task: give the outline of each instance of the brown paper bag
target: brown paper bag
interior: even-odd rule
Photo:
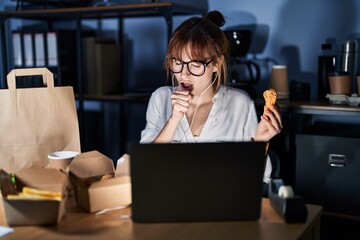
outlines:
[[[54,87],[54,82],[53,75],[47,68],[29,68],[27,69],[16,69],[11,71],[7,76],[8,89],[0,89],[0,168],[8,172],[13,172],[21,168],[33,166],[46,166],[48,163],[47,155],[52,152],[64,150],[80,151],[80,141],[78,121],[74,95],[72,87]],[[44,83],[47,87],[31,88],[16,88],[15,76],[32,76],[34,75],[42,75]]]

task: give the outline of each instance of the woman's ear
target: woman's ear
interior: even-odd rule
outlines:
[[[213,72],[218,72],[219,70],[219,66],[221,66],[221,64],[222,64],[224,60],[224,56],[222,56],[217,59],[216,64],[214,64]]]

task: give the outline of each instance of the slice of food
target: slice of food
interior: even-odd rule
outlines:
[[[270,109],[272,105],[274,105],[276,102],[277,98],[277,94],[275,90],[273,89],[269,89],[265,91],[264,90],[263,96],[265,100],[265,107],[268,109]]]
[[[7,199],[12,200],[52,200],[61,201],[61,197],[57,197],[43,196],[39,195],[27,194],[20,193],[16,195],[7,195]]]
[[[45,190],[41,190],[33,188],[27,187],[23,187],[22,192],[25,194],[32,195],[36,195],[48,197],[60,197],[62,196],[61,192],[54,192]]]
[[[62,196],[61,192],[54,192],[45,190],[41,190],[33,188],[27,187],[23,187],[22,192],[20,192],[17,194],[11,194],[7,195],[7,199],[18,199],[37,200],[56,200],[61,201],[62,197]]]

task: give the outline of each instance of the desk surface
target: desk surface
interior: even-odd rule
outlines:
[[[134,239],[138,240],[145,239],[154,239],[158,240],[165,239],[205,239],[209,240],[214,239],[299,239],[320,239],[320,219],[322,212],[322,207],[314,205],[307,205],[308,211],[308,217],[306,223],[288,224],[284,223],[283,219],[273,210],[268,199],[263,199],[262,204],[262,213],[261,218],[257,221],[231,222],[210,222],[188,223],[167,223],[145,224],[134,223],[131,219],[124,219],[124,216],[128,216],[131,212],[130,208],[116,210],[100,215],[96,215],[85,212],[76,206],[71,198],[68,205],[68,210],[58,226],[46,227],[35,226],[19,227],[14,227],[14,232],[7,235],[1,239],[66,239]],[[2,203],[0,209],[0,225],[5,225],[5,220],[3,214]]]

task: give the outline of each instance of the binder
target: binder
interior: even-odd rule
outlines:
[[[47,32],[46,36],[47,40],[47,66],[52,67],[57,67],[58,65],[58,51],[57,46],[58,46],[57,32]]]
[[[38,67],[42,67],[46,66],[45,57],[45,44],[44,33],[36,33],[34,34],[35,50],[35,66]]]
[[[107,42],[99,42],[95,44],[94,50],[95,58],[95,70],[96,92],[97,95],[112,94],[118,92],[119,81],[120,71],[119,73],[120,59],[120,45],[115,43]]]
[[[16,31],[12,32],[12,36],[13,52],[14,66],[17,67],[21,67],[23,66],[23,62],[22,45],[22,36],[21,32],[14,32]]]
[[[55,86],[73,86],[76,93],[77,89],[77,76],[76,72],[77,66],[77,56],[76,35],[76,31],[72,30],[48,30],[41,28],[26,28],[19,30],[12,31],[13,57],[13,63],[16,68],[46,67],[54,74]],[[87,35],[91,33],[85,31]]]
[[[24,53],[25,60],[24,65],[26,67],[34,67],[34,57],[33,44],[33,40],[32,33],[23,33]]]
[[[86,93],[90,95],[98,95],[111,94],[116,93],[119,89],[119,83],[120,73],[119,69],[120,63],[120,45],[116,43],[113,39],[104,39],[93,37],[87,37],[83,39],[84,51],[84,68],[85,82],[87,86]]]
[[[95,54],[94,50],[96,39],[95,37],[87,37],[83,39],[83,43],[84,51],[83,49],[84,57],[84,75],[85,79],[84,83],[86,83],[86,93],[92,95],[96,94],[96,89],[95,68]]]

